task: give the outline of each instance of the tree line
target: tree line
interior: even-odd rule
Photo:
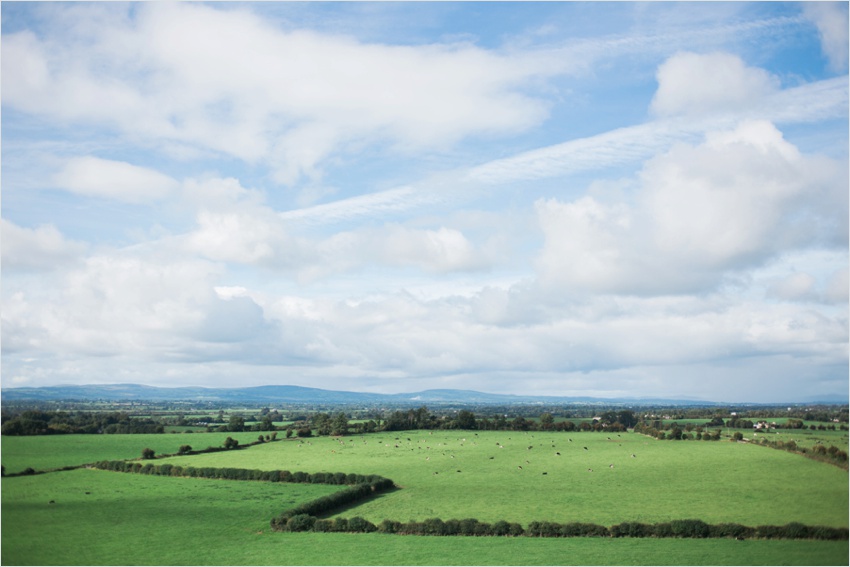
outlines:
[[[163,425],[150,419],[138,418],[132,418],[125,412],[78,412],[27,410],[14,417],[4,420],[2,427],[2,435],[25,435],[78,434],[93,434],[164,433]]]

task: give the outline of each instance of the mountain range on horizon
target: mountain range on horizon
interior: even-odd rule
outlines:
[[[75,385],[4,388],[0,393],[3,401],[175,401],[337,404],[341,405],[382,403],[396,405],[443,404],[474,405],[549,404],[621,404],[644,405],[729,405],[731,403],[691,399],[635,398],[607,398],[584,396],[558,396],[495,394],[468,390],[446,389],[434,389],[411,393],[386,394],[332,390],[290,385],[272,385],[236,388],[170,387],[161,387],[136,384],[102,384],[98,385]],[[848,403],[835,396],[823,396],[783,403]],[[738,403],[731,405],[769,405],[764,403]]]

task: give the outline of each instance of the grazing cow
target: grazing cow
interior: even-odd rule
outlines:
[[[518,466],[518,469],[522,470],[522,466]]]
[[[609,468],[613,469],[614,468],[614,464],[610,464],[609,467]]]
[[[589,450],[588,449],[586,446],[582,448],[585,450]]]
[[[556,455],[560,456],[561,455],[560,452],[556,452]]]
[[[54,500],[50,500],[49,503],[50,504],[55,504],[55,501]]]
[[[632,458],[636,458],[636,455],[634,454],[631,455]]]
[[[543,472],[542,475],[547,475],[548,473],[547,472]]]

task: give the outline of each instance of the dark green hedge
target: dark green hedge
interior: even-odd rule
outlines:
[[[420,522],[413,521],[404,523],[387,519],[376,525],[361,518],[318,519],[305,513],[298,513],[279,520],[276,529],[283,531],[344,532],[377,532],[390,534],[432,536],[496,536],[557,537],[619,537],[775,539],[848,540],[848,529],[823,526],[808,526],[798,523],[790,523],[783,526],[763,526],[751,527],[730,523],[711,525],[699,520],[677,520],[652,524],[625,522],[610,527],[589,523],[559,523],[543,521],[532,522],[524,530],[520,524],[501,521],[491,524],[472,519],[457,520],[453,519],[444,521],[439,518],[430,518]]]

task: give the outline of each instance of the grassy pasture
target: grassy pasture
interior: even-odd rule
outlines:
[[[809,449],[820,443],[827,447],[832,445],[847,452],[850,448],[850,433],[847,431],[825,431],[805,429],[793,430],[795,429],[776,429],[765,433],[761,432],[746,432],[742,430],[746,438],[751,439],[758,439],[762,437],[766,438],[771,441],[780,441],[787,442],[793,440],[799,447],[803,447]]]
[[[298,534],[269,532],[268,519],[282,509],[336,489],[325,485],[298,485],[158,477],[91,470],[78,470],[2,480],[2,565],[563,565],[847,565],[847,542],[695,540],[485,538],[392,536],[377,534]]]
[[[505,520],[526,524],[533,520],[564,522],[579,521],[610,525],[624,521],[657,522],[695,517],[709,523],[734,522],[748,525],[798,523],[848,526],[848,487],[846,471],[779,450],[728,442],[659,441],[633,433],[612,434],[600,433],[442,432],[415,431],[339,438],[294,439],[238,451],[165,459],[183,465],[377,474],[393,479],[402,489],[343,512],[347,517],[358,515],[376,523],[386,518],[403,521],[431,518],[473,518],[487,522]]]
[[[57,564],[111,565],[152,564],[252,564],[247,554],[251,542],[269,529],[269,519],[284,509],[338,490],[332,486],[241,482],[148,476],[81,469],[42,475],[4,479],[2,483],[2,561],[3,565],[28,564],[44,565]],[[267,549],[265,563],[275,563],[275,555]]]
[[[189,445],[196,449],[204,449],[210,446],[222,446],[227,436],[232,436],[246,443],[256,440],[258,434],[199,433],[188,434],[183,433],[173,434],[91,435],[10,436],[0,436],[0,449],[2,449],[2,463],[6,468],[7,474],[19,472],[29,467],[38,470],[44,470],[105,460],[133,459],[141,456],[141,450],[147,447],[153,449],[156,454],[175,454],[181,445]]]

